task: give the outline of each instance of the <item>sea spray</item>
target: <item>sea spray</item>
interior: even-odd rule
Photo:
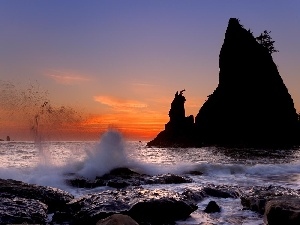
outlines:
[[[60,140],[61,136],[68,137],[77,136],[83,134],[83,129],[77,129],[86,122],[87,115],[81,110],[76,110],[72,107],[68,105],[58,105],[50,99],[48,91],[43,89],[38,82],[32,82],[21,84],[17,84],[7,81],[0,80],[0,115],[1,119],[0,124],[0,134],[4,136],[10,135],[14,140],[23,139],[32,139],[37,142],[49,140]]]
[[[87,151],[87,158],[83,163],[82,167],[78,173],[80,175],[89,179],[95,179],[96,176],[101,176],[115,168],[122,167],[128,167],[128,159],[126,154],[125,149],[124,141],[121,134],[118,131],[110,130],[102,135],[100,142],[96,145],[94,149],[90,151]]]

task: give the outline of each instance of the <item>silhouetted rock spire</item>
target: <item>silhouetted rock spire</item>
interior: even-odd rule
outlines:
[[[178,95],[178,90],[176,93],[174,99],[171,104],[171,109],[170,107],[169,113],[170,121],[166,125],[166,129],[171,128],[169,129],[175,128],[179,128],[183,126],[184,126],[186,120],[185,115],[185,111],[184,104],[186,100],[184,96],[183,97],[183,92],[186,90],[182,90]]]
[[[169,112],[170,121],[165,125],[165,130],[159,133],[157,137],[153,140],[148,143],[148,145],[161,146],[189,146],[191,143],[191,138],[194,134],[194,118],[191,114],[189,117],[185,117],[185,111],[184,104],[186,100],[182,93],[186,90],[183,90],[178,93],[177,91],[171,105]]]
[[[242,27],[237,19],[231,17],[226,32],[224,42],[221,49],[219,57],[219,85],[213,93],[204,104],[196,117],[196,126],[199,133],[199,138],[203,139],[206,144],[258,146],[272,146],[293,144],[295,141],[297,122],[297,116],[292,99],[287,89],[267,48],[257,42],[251,33]]]

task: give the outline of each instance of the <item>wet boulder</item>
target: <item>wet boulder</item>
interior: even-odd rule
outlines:
[[[196,176],[203,175],[203,172],[196,170],[191,170],[193,171],[189,171],[185,174],[195,175]]]
[[[214,201],[210,201],[206,207],[204,211],[206,213],[210,213],[221,212],[221,209],[219,205]]]
[[[285,197],[279,197],[275,199],[273,199],[267,202],[265,208],[264,221],[269,225],[287,224],[292,225],[299,225],[300,223],[300,200],[299,196],[298,198],[287,196],[283,196]]]
[[[164,223],[173,222],[173,221],[187,218],[191,213],[197,209],[197,206],[191,202],[187,200],[181,195],[175,192],[164,190],[150,190],[136,187],[126,189],[110,191],[106,191],[91,195],[84,196],[80,198],[72,200],[71,202],[67,204],[66,213],[69,213],[73,223],[78,224],[87,223],[92,224],[111,215],[116,213],[128,215],[138,222],[145,223]]]
[[[97,187],[106,186],[117,188],[124,188],[128,186],[138,186],[145,183],[142,182],[144,181],[144,177],[148,177],[148,175],[140,174],[128,168],[115,168],[108,173],[103,175],[104,176],[97,176],[94,180],[90,180],[83,177],[78,177],[74,174],[66,180],[66,183],[74,187],[83,188],[93,188]]]
[[[148,184],[173,184],[190,183],[194,181],[191,178],[178,175],[174,174],[162,174],[164,175],[159,175],[150,177],[147,179],[145,179],[145,183]]]
[[[55,188],[36,185],[26,183],[19,181],[8,179],[9,180],[0,179],[0,190],[1,196],[5,196],[11,199],[15,197],[30,199],[39,200],[47,205],[50,212],[61,209],[65,204],[74,198],[72,195],[62,190]]]
[[[211,185],[203,188],[203,192],[207,195],[212,197],[225,198],[235,198],[239,197],[239,193],[231,188],[230,188],[226,186],[219,186]]]
[[[182,194],[182,196],[186,199],[195,203],[195,204],[201,201],[206,197],[207,197],[205,193],[204,193],[202,189],[198,190],[186,189]]]
[[[188,189],[185,190],[182,194],[185,198],[196,203],[201,201],[205,198],[209,197],[226,198],[238,198],[240,195],[240,191],[237,187],[224,185],[220,185],[208,184],[206,186],[202,186],[198,188]]]
[[[138,225],[138,223],[130,217],[126,215],[119,214],[115,214],[113,215],[108,217],[99,221],[98,221],[96,225]]]
[[[134,176],[140,176],[140,174],[128,168],[124,167],[118,167],[120,168],[116,168],[112,170],[107,174],[102,177],[116,176],[124,178],[130,178]]]
[[[147,175],[138,173],[128,168],[122,167],[120,168],[116,168],[112,170],[108,173],[102,176],[103,177],[98,177],[97,176],[96,181],[101,181],[106,184],[106,186],[117,188],[124,188],[130,186],[138,186],[142,184],[144,184],[144,179],[149,176]]]
[[[44,224],[46,223],[47,215],[47,206],[38,200],[21,198],[17,197],[12,198],[0,197],[0,224],[24,224],[22,223],[31,224]]]
[[[106,183],[102,180],[100,179],[90,180],[83,177],[73,177],[75,178],[70,178],[66,180],[66,183],[71,186],[73,187],[80,188],[94,188],[104,186],[106,186]]]
[[[112,170],[108,173],[100,177],[98,177],[94,180],[89,180],[81,177],[69,178],[67,181],[68,184],[74,187],[85,188],[93,188],[103,186],[107,186],[119,189],[124,188],[131,186],[138,186],[148,184],[171,184],[190,183],[194,181],[189,177],[172,174],[165,174],[153,176],[138,173],[128,168],[117,168]]]
[[[299,191],[298,191],[291,189],[278,186],[273,186],[263,187],[258,186],[251,188],[251,190],[247,191],[245,191],[241,196],[241,203],[244,208],[244,209],[248,209],[252,211],[259,212],[257,213],[263,214],[265,213],[265,209],[267,202],[271,200],[276,199],[279,197],[283,198],[290,198],[291,196],[297,199],[300,195]]]

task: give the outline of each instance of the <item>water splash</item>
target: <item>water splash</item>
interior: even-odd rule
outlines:
[[[128,166],[128,158],[125,149],[124,141],[122,135],[118,131],[110,130],[102,135],[100,142],[96,145],[94,149],[87,151],[87,158],[83,163],[82,167],[78,172],[78,174],[89,179],[95,179],[96,176],[101,176],[115,168],[120,167]]]

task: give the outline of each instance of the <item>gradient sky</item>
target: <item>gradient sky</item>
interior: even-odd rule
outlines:
[[[87,1],[49,0],[43,1],[1,0],[0,5],[0,83],[1,92],[0,103],[0,139],[10,135],[14,139],[30,139],[35,131],[43,132],[50,137],[58,139],[97,139],[102,132],[110,126],[122,131],[126,137],[136,139],[151,139],[161,130],[168,121],[168,112],[175,92],[186,88],[186,114],[195,116],[203,103],[218,85],[218,59],[229,17],[239,18],[246,29],[250,28],[256,37],[265,30],[269,30],[279,52],[273,54],[273,58],[288,89],[293,98],[296,109],[300,112],[300,28],[300,1],[260,1],[237,1],[212,0],[202,1],[190,0],[186,1],[168,0],[159,1],[119,0]],[[41,107],[46,100],[49,105]]]

